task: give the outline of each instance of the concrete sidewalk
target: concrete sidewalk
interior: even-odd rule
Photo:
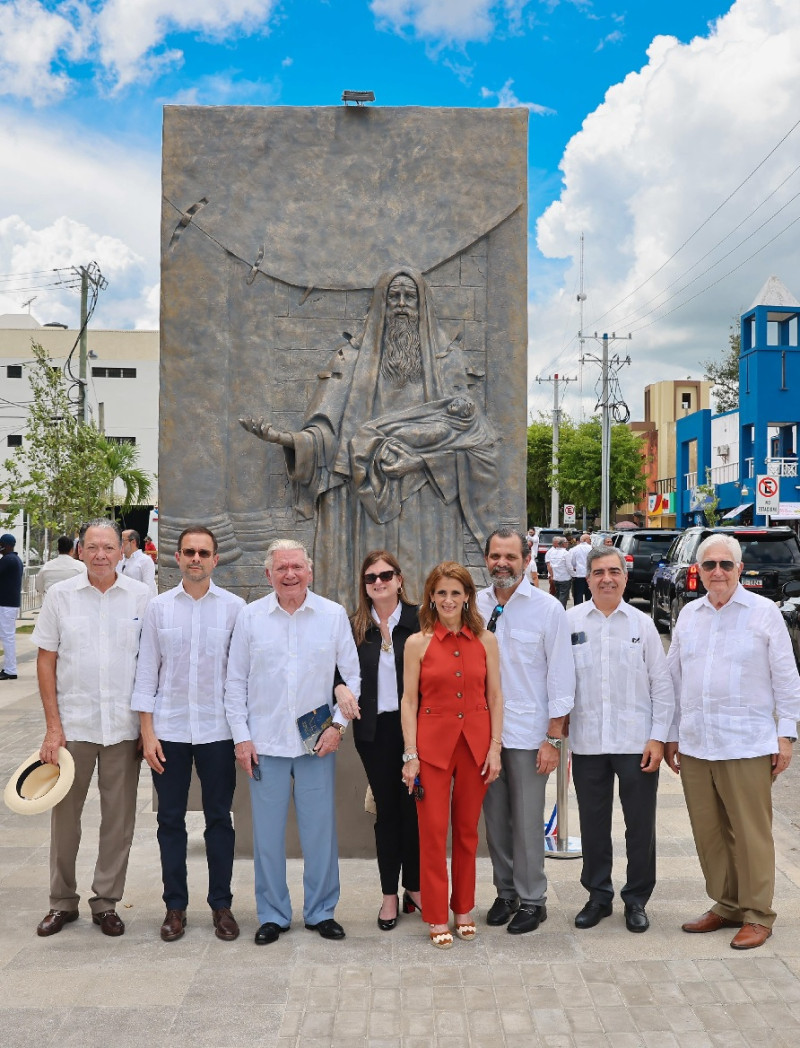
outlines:
[[[759,950],[740,954],[729,948],[730,933],[694,936],[680,932],[680,923],[708,908],[678,781],[663,769],[659,796],[659,884],[648,911],[653,926],[644,936],[626,931],[620,907],[594,930],[577,932],[572,919],[586,898],[579,883],[580,861],[549,860],[548,921],[535,932],[518,938],[483,923],[494,896],[488,859],[478,861],[478,938],[446,952],[433,950],[419,915],[402,916],[394,932],[380,932],[375,922],[381,895],[373,861],[342,860],[342,898],[336,915],[348,932],[345,941],[333,944],[306,930],[297,911],[291,931],[272,946],[256,947],[252,864],[236,860],[234,911],[244,931],[234,944],[216,940],[204,899],[206,890],[201,815],[190,815],[190,886],[194,894],[185,938],[167,945],[158,938],[163,908],[149,773],[141,777],[138,820],[122,914],[128,929],[121,939],[106,938],[90,922],[84,901],[81,919],[50,939],[37,938],[34,928],[48,908],[49,816],[24,817],[0,810],[0,1042],[7,1048],[48,1045],[108,1048],[148,1045],[295,1048],[644,1048],[796,1048],[800,1041],[800,874],[797,830],[776,815],[778,920],[774,936]],[[30,639],[21,635],[19,680],[0,683],[0,776],[3,786],[22,759],[41,743],[43,728]],[[87,898],[96,845],[98,802],[93,788],[84,814],[85,844],[79,860],[79,889]],[[302,906],[302,863],[289,862],[294,906]],[[622,826],[617,823],[615,847],[622,852]]]

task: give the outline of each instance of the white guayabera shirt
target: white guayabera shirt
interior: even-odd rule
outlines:
[[[576,673],[576,695],[574,708],[570,718],[570,746],[576,754],[641,754],[648,739],[666,742],[674,714],[675,698],[661,639],[651,618],[622,601],[608,617],[589,601],[569,609],[566,614],[571,636]]]
[[[800,678],[794,659],[790,638],[779,609],[770,599],[748,592],[740,584],[728,602],[717,611],[705,595],[686,605],[679,615],[667,659],[678,701],[669,740],[678,741],[681,754],[708,760],[740,759],[778,753],[778,736],[796,737],[800,712]]]

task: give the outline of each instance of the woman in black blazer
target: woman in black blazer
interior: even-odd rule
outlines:
[[[368,553],[361,568],[358,608],[352,622],[361,668],[360,718],[353,721],[355,746],[364,766],[376,803],[375,839],[383,898],[377,925],[384,931],[395,927],[399,912],[398,886],[402,875],[404,913],[410,913],[420,908],[419,883],[419,844],[416,803],[402,781],[402,758],[404,747],[399,708],[403,690],[403,666],[405,641],[419,630],[417,610],[405,597],[399,563],[392,554],[382,549]]]

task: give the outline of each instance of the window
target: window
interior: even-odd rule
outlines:
[[[137,369],[128,367],[104,367],[92,366],[92,377],[97,378],[124,378],[128,379],[137,377]]]
[[[7,365],[6,370],[7,374],[7,378],[12,379],[22,379],[22,365]]]
[[[136,437],[132,436],[114,436],[106,435],[106,440],[110,443],[121,445],[126,444],[136,445]]]
[[[681,408],[684,410],[691,410],[691,392],[683,392],[681,395]]]
[[[8,434],[7,439],[7,447],[18,447],[22,445],[22,435],[18,434]]]

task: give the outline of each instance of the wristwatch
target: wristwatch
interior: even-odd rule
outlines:
[[[347,729],[345,725],[338,724],[336,723],[332,723],[331,726],[332,727],[339,732],[340,737],[344,737]]]
[[[418,754],[415,750],[414,752],[407,752],[402,754],[402,760],[404,764],[414,760],[418,760]]]
[[[554,737],[547,734],[546,737],[546,742],[555,748],[559,750],[561,749],[563,740],[561,737]]]

